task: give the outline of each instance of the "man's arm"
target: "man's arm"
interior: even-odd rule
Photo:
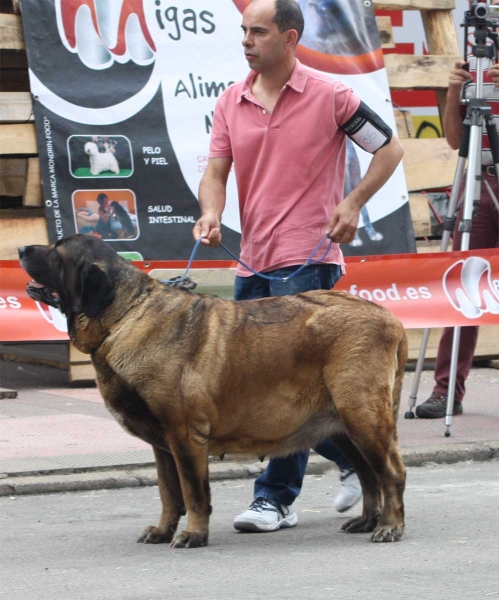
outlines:
[[[326,235],[336,243],[350,243],[354,238],[357,230],[360,210],[366,203],[389,179],[402,159],[403,149],[397,137],[392,137],[389,143],[382,147],[375,153],[365,176],[346,198],[338,205],[333,214],[326,229]]]
[[[201,243],[206,246],[217,247],[221,244],[221,221],[222,215],[226,202],[226,187],[227,181],[233,161],[231,157],[209,158],[207,169],[201,181],[199,189],[199,200],[201,211],[201,217],[196,223],[193,230],[193,236],[196,241],[202,236],[204,238]]]
[[[463,123],[460,100],[462,87],[465,82],[472,79],[471,73],[462,68],[466,63],[462,61],[455,62],[455,67],[451,72],[449,78],[449,83],[446,106],[443,121],[445,136],[450,147],[455,150],[459,148],[463,131]]]

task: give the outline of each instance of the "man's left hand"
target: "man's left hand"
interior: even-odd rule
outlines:
[[[359,214],[360,210],[351,203],[346,197],[336,208],[326,228],[326,234],[330,239],[336,243],[350,243],[355,237],[358,228]]]

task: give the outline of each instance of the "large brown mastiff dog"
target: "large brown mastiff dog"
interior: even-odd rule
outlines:
[[[228,452],[272,456],[284,455],[312,447],[329,436],[354,465],[362,484],[364,504],[362,516],[350,520],[341,528],[348,533],[371,532],[373,542],[399,541],[403,533],[405,472],[397,441],[396,422],[407,350],[405,331],[399,321],[382,307],[343,292],[317,291],[291,296],[236,302],[171,288],[147,276],[121,257],[106,243],[86,235],[75,235],[50,246],[29,246],[18,249],[22,265],[34,280],[28,287],[29,296],[60,308],[66,314],[71,341],[83,352],[90,353],[97,375],[99,388],[111,413],[126,430],[151,444],[155,454],[162,508],[159,524],[147,528],[138,541],[146,543],[170,542],[173,548],[205,546],[208,542],[209,516],[211,512],[207,457]],[[188,511],[187,529],[175,536],[179,518]]]

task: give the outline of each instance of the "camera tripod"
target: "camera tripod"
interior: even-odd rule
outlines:
[[[488,192],[499,210],[499,204],[488,182],[482,175],[482,135],[484,126],[489,140],[495,174],[499,182],[499,143],[497,130],[492,112],[484,94],[485,85],[483,81],[484,61],[497,59],[497,33],[489,31],[487,25],[497,26],[482,20],[469,22],[465,15],[465,52],[468,37],[467,32],[468,25],[475,26],[475,44],[472,49],[472,54],[476,59],[476,81],[474,98],[467,99],[467,91],[473,89],[473,84],[464,84],[460,103],[466,105],[466,113],[458,156],[458,161],[450,196],[447,214],[443,224],[443,231],[440,252],[446,252],[451,235],[455,227],[457,210],[466,163],[468,163],[463,202],[463,216],[458,229],[462,233],[460,251],[469,251],[473,215],[478,208],[481,197],[481,184],[483,180]],[[453,333],[448,391],[445,421],[445,437],[449,437],[453,416],[461,327],[455,327]],[[404,417],[412,420],[415,416],[412,410],[416,404],[419,385],[431,329],[424,330],[409,400],[409,408]],[[493,39],[494,45],[486,45],[487,38]]]

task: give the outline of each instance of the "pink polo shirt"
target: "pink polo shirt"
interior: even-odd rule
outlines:
[[[231,85],[217,101],[214,117],[209,158],[233,157],[238,191],[242,233],[240,259],[257,271],[267,271],[288,266],[303,264],[324,236],[325,228],[334,209],[343,198],[346,152],[346,136],[339,127],[347,121],[358,108],[360,100],[351,90],[341,83],[305,67],[297,60],[290,79],[281,91],[273,112],[269,113],[251,93],[252,85],[257,73],[252,70],[245,81]],[[338,264],[344,269],[344,259],[338,244],[334,244],[323,262]],[[239,264],[235,273],[244,277],[252,274]],[[320,258],[326,249],[325,245],[315,258]]]

